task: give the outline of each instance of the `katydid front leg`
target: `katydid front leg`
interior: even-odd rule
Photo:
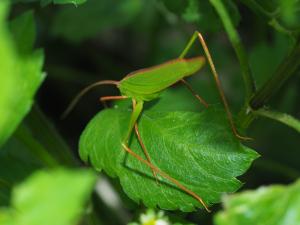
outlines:
[[[125,138],[124,137],[123,142],[126,146],[127,145],[129,144],[129,140],[131,136],[134,126],[138,119],[143,109],[143,106],[144,102],[140,100],[136,101],[135,99],[132,99],[133,106],[133,110],[131,115],[129,124],[127,132]]]
[[[106,101],[113,100],[121,100],[129,98],[126,96],[103,96],[105,97],[100,97],[100,100],[104,107],[107,108],[107,106]]]
[[[133,110],[131,116],[128,130],[124,140],[123,143],[124,144],[127,146],[129,145],[129,140],[131,136],[133,128],[134,128],[139,142],[146,157],[148,162],[151,164],[151,161],[150,156],[143,142],[138,129],[137,121],[142,111],[143,107],[143,101],[139,100],[140,101],[136,101],[135,99],[132,100],[133,106]],[[156,172],[151,168],[153,175],[155,178],[158,183],[157,175],[156,177]]]
[[[197,31],[195,31],[195,32],[191,38],[187,45],[183,51],[180,55],[179,58],[184,58],[188,52],[191,48],[194,42],[198,39],[205,53],[206,57],[208,61],[218,90],[226,112],[231,128],[233,132],[236,137],[242,140],[252,140],[252,138],[242,136],[239,134],[233,121],[232,113],[231,112],[226,98],[220,81],[219,76],[214,65],[211,55],[204,39],[201,33]]]

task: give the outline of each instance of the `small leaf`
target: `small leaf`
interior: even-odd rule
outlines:
[[[11,222],[7,224],[18,225],[70,225],[78,224],[79,218],[90,195],[94,185],[96,178],[95,174],[90,171],[84,170],[74,170],[59,169],[52,171],[39,171],[30,176],[26,181],[14,188],[11,209],[0,210],[0,220]]]
[[[287,45],[287,37],[277,34],[273,37],[275,41],[262,42],[255,45],[251,50],[249,57],[249,63],[253,72],[254,77],[255,75],[255,80],[258,88],[267,81],[271,75],[275,72],[276,69],[283,60],[287,53],[288,46]]]
[[[33,44],[32,35],[33,17],[28,14],[23,16],[12,24],[12,29],[15,33],[14,37],[18,43],[16,44],[12,42],[13,39],[7,28],[8,26],[5,20],[8,12],[8,5],[7,1],[0,1],[0,8],[0,75],[1,73],[0,82],[0,147],[5,141],[11,135],[23,118],[29,111],[33,102],[34,95],[44,78],[44,74],[42,72],[43,60],[44,62],[43,52],[39,50],[33,52],[29,47]]]
[[[188,3],[188,5],[185,10],[182,16],[185,21],[188,22],[197,22],[199,21],[201,16],[200,17],[199,6],[199,2],[196,0],[189,0]]]
[[[241,144],[233,135],[223,110],[212,107],[200,113],[188,112],[157,112],[149,110],[144,112],[139,122],[139,128],[142,138],[151,158],[153,164],[180,182],[203,198],[209,204],[219,202],[221,195],[227,192],[234,192],[241,186],[241,182],[235,178],[246,171],[258,154]],[[164,209],[179,209],[183,211],[191,211],[202,205],[193,198],[162,178],[158,178],[161,182],[157,184],[149,168],[131,156],[125,157],[125,153],[121,146],[121,142],[126,132],[131,112],[127,110],[108,109],[101,112],[91,120],[80,139],[80,156],[85,161],[90,160],[95,169],[99,171],[103,169],[112,177],[119,177],[122,186],[127,195],[137,202],[142,201],[147,207],[154,207],[158,206]],[[130,146],[137,154],[143,156],[142,150],[135,137],[134,137]]]
[[[215,216],[215,225],[284,225],[293,225],[300,224],[300,182],[299,180],[295,183],[288,186],[278,185],[274,185],[267,187],[262,187],[253,191],[247,191],[224,198],[224,210]]]

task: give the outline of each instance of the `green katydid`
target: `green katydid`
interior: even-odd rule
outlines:
[[[235,136],[242,140],[246,140],[250,139],[239,135],[235,127],[232,116],[217,73],[209,51],[201,32],[196,31],[193,35],[185,48],[178,58],[156,66],[136,71],[129,74],[119,81],[105,80],[97,82],[83,89],[73,100],[63,115],[64,116],[68,114],[83,95],[93,88],[100,85],[109,84],[115,85],[120,90],[121,96],[108,96],[99,98],[103,102],[109,100],[132,99],[133,109],[127,131],[121,144],[124,150],[140,161],[148,166],[152,171],[155,178],[157,173],[177,186],[182,190],[196,199],[202,204],[207,211],[210,211],[202,198],[192,191],[187,188],[179,182],[153,165],[149,155],[139,133],[137,121],[143,109],[143,105],[145,101],[150,101],[158,97],[163,90],[180,81],[184,84],[201,103],[206,107],[208,107],[208,105],[192,88],[184,79],[185,78],[192,75],[202,68],[205,62],[205,58],[201,56],[188,59],[184,58],[196,40],[199,39],[204,51],[212,72],[215,81],[222,101],[232,130]],[[147,160],[144,159],[132,151],[129,147],[129,141],[134,129],[139,142],[143,150]]]

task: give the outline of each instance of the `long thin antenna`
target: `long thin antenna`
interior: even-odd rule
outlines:
[[[109,80],[102,80],[104,81],[99,81],[92,84],[86,87],[81,91],[77,94],[68,106],[66,110],[63,113],[61,117],[63,119],[70,113],[81,98],[89,91],[95,87],[106,84],[117,85],[119,84],[119,81]]]

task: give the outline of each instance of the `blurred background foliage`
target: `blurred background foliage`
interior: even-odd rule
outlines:
[[[36,96],[36,104],[24,121],[0,152],[0,178],[13,184],[18,183],[39,167],[54,166],[57,160],[63,165],[70,166],[81,164],[78,159],[78,139],[86,124],[103,107],[98,100],[100,96],[118,94],[116,89],[109,87],[102,87],[86,96],[66,120],[61,120],[60,115],[74,95],[82,88],[95,81],[106,79],[119,80],[132,71],[178,57],[190,37],[195,30],[202,32],[210,48],[232,109],[237,114],[243,105],[244,89],[239,63],[219,16],[210,1],[190,0],[96,0],[78,1],[78,6],[71,4],[59,5],[65,1],[14,0],[8,19],[12,20],[29,10],[33,10],[37,29],[35,47],[44,49],[45,55],[44,70],[47,75]],[[292,50],[298,40],[300,28],[300,2],[296,0],[229,0],[224,3],[234,25],[237,29],[244,47],[258,89],[274,74],[278,66]],[[298,133],[288,127],[270,119],[259,118],[254,121],[248,130],[248,135],[255,139],[249,145],[258,151],[261,156],[241,179],[246,182],[243,189],[256,188],[262,185],[277,183],[285,184],[294,181],[300,175],[299,152],[300,137]],[[92,202],[93,207],[104,213],[102,218],[92,218],[100,224],[122,224],[143,210],[143,206],[139,206],[126,197],[117,181],[103,175],[103,179],[110,185],[122,202],[120,206],[113,207],[100,197],[96,197]],[[300,84],[299,71],[296,71],[266,105],[271,108],[300,118]],[[209,103],[216,104],[221,103],[208,68],[189,79],[193,86]],[[171,216],[184,218],[195,223],[212,224],[212,214],[197,212],[186,214],[172,211]],[[179,85],[175,85],[171,91],[177,90],[183,100],[169,98],[166,103],[175,102],[179,105],[197,104],[187,91]],[[11,189],[11,184],[1,186],[2,205],[7,205],[9,198],[7,194]],[[36,153],[25,149],[35,145],[34,149],[46,149],[42,160],[34,160]],[[195,45],[192,55],[204,54],[199,45]],[[27,134],[31,139],[24,138]],[[9,160],[16,162],[12,165]]]

